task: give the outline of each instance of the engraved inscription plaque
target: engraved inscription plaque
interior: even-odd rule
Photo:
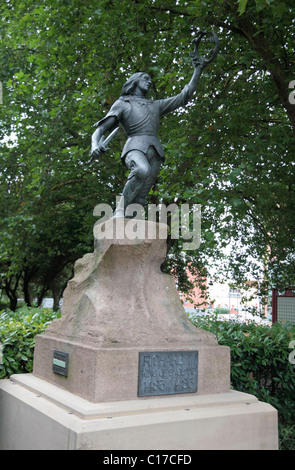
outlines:
[[[53,372],[67,377],[68,373],[69,354],[61,351],[54,350],[53,353],[53,364],[52,366]]]
[[[198,372],[198,351],[161,351],[157,352],[139,352],[139,359],[138,393],[138,397],[145,396],[190,393],[197,392]]]

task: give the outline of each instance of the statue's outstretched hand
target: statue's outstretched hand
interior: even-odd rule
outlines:
[[[202,70],[208,65],[207,62],[206,58],[203,56],[199,57],[194,57],[192,60],[193,64],[195,68],[201,68]]]
[[[193,64],[195,68],[200,67],[203,69],[214,61],[219,51],[219,41],[217,35],[213,32],[211,33],[200,31],[198,35],[192,42],[194,45],[194,51],[190,53],[192,60]],[[198,51],[202,38],[209,35],[209,41],[213,43],[214,47],[209,51],[208,55],[204,56],[199,56]]]
[[[102,135],[99,141],[97,146],[91,149],[91,154],[90,152],[91,158],[91,162],[96,158],[100,157],[102,154],[109,150],[110,150],[110,148],[104,145],[104,139],[105,141],[104,135]]]

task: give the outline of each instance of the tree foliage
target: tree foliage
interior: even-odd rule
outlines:
[[[23,307],[14,312],[8,310],[4,311],[0,311],[0,333],[1,351],[2,355],[0,365],[0,379],[9,378],[12,374],[21,373],[31,373],[33,369],[33,360],[35,341],[35,335],[43,333],[47,326],[56,318],[60,317],[60,312],[54,312],[50,309],[33,308]]]
[[[290,102],[290,83],[294,78],[294,4],[289,0],[190,1],[152,0],[51,0],[4,0],[0,5],[1,19],[0,80],[3,85],[3,104],[0,109],[2,147],[1,151],[0,184],[1,201],[0,208],[0,282],[14,308],[20,288],[29,304],[33,297],[40,300],[48,289],[60,295],[75,260],[92,249],[93,208],[99,203],[114,203],[124,184],[126,173],[120,162],[120,151],[125,139],[121,130],[111,149],[95,165],[89,166],[90,139],[96,122],[102,118],[119,95],[126,78],[136,71],[147,71],[153,79],[152,98],[175,95],[189,80],[193,70],[189,54],[194,33],[198,28],[215,31],[220,38],[221,50],[217,60],[202,76],[197,93],[187,109],[165,117],[159,134],[166,150],[166,160],[150,198],[152,202],[202,204],[202,244],[198,250],[187,253],[184,261],[181,240],[171,244],[166,269],[175,269],[181,276],[187,264],[199,271],[211,269],[242,283],[249,277],[267,281],[268,285],[285,286],[295,282],[294,257],[294,151],[295,105]],[[230,256],[223,251],[230,246]]]

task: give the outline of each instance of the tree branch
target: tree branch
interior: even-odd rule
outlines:
[[[289,102],[289,95],[288,80],[284,71],[279,61],[276,57],[274,53],[270,48],[269,41],[265,38],[263,33],[259,32],[254,24],[250,20],[248,17],[243,15],[242,17],[238,17],[237,21],[241,30],[242,30],[255,51],[260,55],[271,75],[277,90],[280,101],[287,113],[295,135],[295,106]]]

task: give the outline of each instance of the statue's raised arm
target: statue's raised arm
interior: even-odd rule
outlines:
[[[194,38],[192,42],[195,48],[193,52],[189,53],[192,59],[195,66],[199,65],[200,64],[204,67],[205,67],[212,63],[215,59],[216,58],[219,51],[219,41],[217,36],[216,33],[212,32],[207,33],[209,32],[200,31],[197,36],[198,37]],[[214,44],[214,48],[211,49],[208,55],[208,58],[207,56],[203,56],[199,57],[199,53],[198,51],[202,38],[208,35],[209,35],[209,40]]]
[[[197,87],[201,74],[205,67],[211,63],[217,55],[219,48],[218,37],[213,33],[200,32],[193,42],[195,49],[191,54],[194,70],[191,80],[178,95],[170,98],[155,100],[148,99],[147,96],[152,83],[150,76],[144,72],[139,72],[132,75],[123,86],[121,95],[104,118],[97,123],[97,128],[92,137],[92,145],[91,152],[92,158],[98,157],[108,149],[107,145],[113,137],[120,123],[127,137],[121,156],[122,162],[130,171],[119,205],[116,210],[115,217],[133,216],[126,213],[127,207],[132,204],[139,204],[143,206],[146,204],[146,197],[154,184],[161,165],[164,160],[164,150],[158,138],[158,133],[161,116],[186,105],[192,97]],[[199,56],[198,51],[202,38],[208,35],[215,47],[210,51],[209,56]],[[104,138],[106,132],[110,132],[110,137]]]

